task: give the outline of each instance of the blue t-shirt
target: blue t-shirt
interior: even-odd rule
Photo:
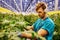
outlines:
[[[47,18],[43,20],[39,18],[33,25],[34,29],[35,33],[36,32],[40,29],[43,28],[41,29],[47,30],[48,34],[48,35],[45,36],[46,40],[52,40],[54,29],[54,23],[48,16]]]

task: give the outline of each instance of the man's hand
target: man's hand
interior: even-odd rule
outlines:
[[[20,32],[22,33],[18,33],[18,37],[27,38],[32,38],[32,34],[28,32]]]
[[[33,30],[33,26],[27,26],[27,28],[25,29],[32,30]]]

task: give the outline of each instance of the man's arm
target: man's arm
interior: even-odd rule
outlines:
[[[43,37],[47,35],[48,34],[47,30],[41,28],[38,32],[37,32],[39,36],[43,36]]]
[[[40,29],[37,33],[38,36],[42,36],[43,37],[47,35],[48,33],[46,30],[42,29]],[[22,32],[21,35],[22,37],[31,38],[32,38],[32,33],[30,33]]]

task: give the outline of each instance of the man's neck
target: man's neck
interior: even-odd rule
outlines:
[[[45,20],[47,17],[46,13],[45,16],[41,19]]]

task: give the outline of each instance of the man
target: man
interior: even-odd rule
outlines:
[[[42,2],[38,3],[37,2],[36,8],[36,12],[37,12],[39,17],[41,17],[31,26],[27,27],[27,29],[30,29],[36,32],[37,32],[38,35],[46,38],[46,40],[52,40],[54,29],[54,23],[47,15],[45,11],[46,7],[46,4]],[[32,34],[28,33],[22,33],[21,36],[29,38],[33,37],[32,36]],[[38,40],[39,40],[39,39],[38,38]]]

